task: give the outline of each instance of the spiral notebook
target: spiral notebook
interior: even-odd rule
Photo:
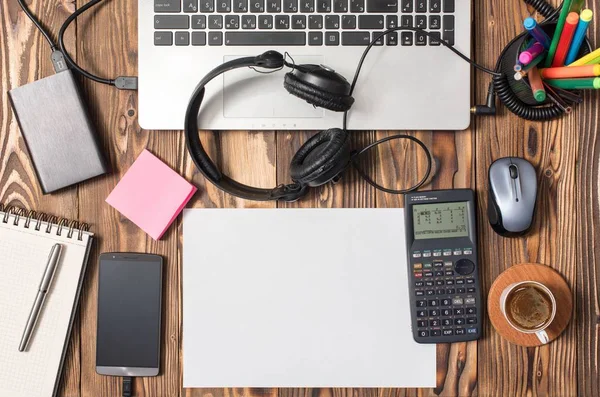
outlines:
[[[56,395],[60,384],[61,374],[93,237],[87,230],[87,225],[46,215],[11,207],[5,208],[0,204],[0,396],[23,397],[48,397]],[[63,247],[58,266],[44,305],[26,352],[19,352],[18,347],[32,305],[36,296],[51,248],[56,243],[61,243]]]

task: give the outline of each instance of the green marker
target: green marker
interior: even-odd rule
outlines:
[[[600,77],[593,78],[588,78],[566,79],[549,79],[544,81],[551,86],[569,90],[576,89],[600,89]]]
[[[569,13],[572,1],[573,0],[564,0],[554,33],[548,53],[544,66],[546,68],[550,67],[553,61],[563,29],[567,16]]]

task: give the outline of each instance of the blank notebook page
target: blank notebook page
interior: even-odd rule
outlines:
[[[435,345],[420,345],[414,342],[411,331],[403,209],[184,209],[183,280],[183,387],[434,387],[436,366]]]
[[[23,227],[26,219],[21,217],[16,227],[13,223],[15,218],[12,214],[5,224],[0,217],[0,396],[21,397],[48,397],[53,395],[61,365],[64,345],[68,342],[67,337],[85,261],[91,234],[82,232],[82,240],[77,239],[79,231],[75,231],[71,238],[67,237],[68,228],[64,228],[60,236],[56,235],[57,225],[52,226],[50,233],[45,232],[47,224],[42,222],[40,231],[33,230],[37,220],[32,220],[29,228]],[[61,256],[52,284],[28,347],[25,352],[19,352],[18,349],[25,325],[38,290],[51,248],[56,242],[63,245]]]

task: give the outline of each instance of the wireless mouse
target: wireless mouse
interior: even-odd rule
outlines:
[[[495,232],[506,237],[523,235],[528,232],[533,222],[537,192],[537,179],[536,172],[532,164],[523,158],[513,157],[505,157],[497,160],[489,167],[488,215],[490,224]]]

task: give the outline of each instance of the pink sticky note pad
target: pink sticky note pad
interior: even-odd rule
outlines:
[[[170,225],[182,210],[197,189],[150,152],[145,149],[130,168],[105,201],[137,225],[154,239],[159,240]]]

